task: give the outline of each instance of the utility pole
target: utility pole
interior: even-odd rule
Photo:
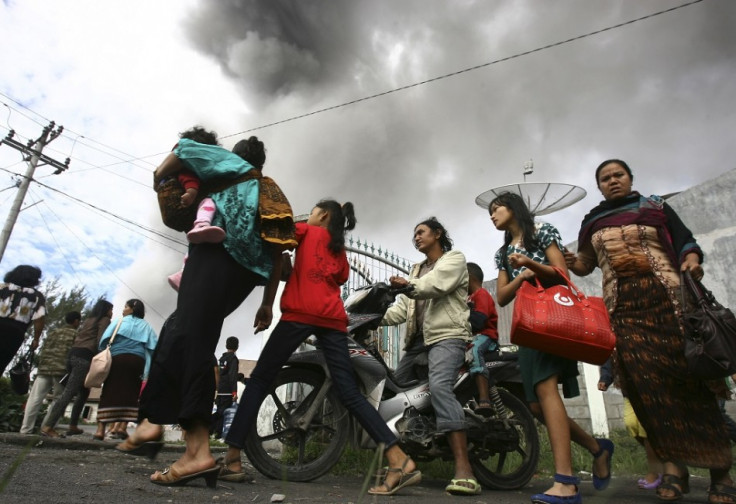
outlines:
[[[69,157],[62,163],[51,158],[42,152],[45,146],[59,136],[63,130],[63,125],[56,128],[53,121],[44,128],[39,138],[35,140],[29,140],[25,146],[13,138],[15,133],[12,129],[5,138],[0,141],[0,145],[5,144],[19,151],[24,155],[24,160],[29,164],[25,175],[21,181],[18,190],[7,219],[0,235],[0,260],[1,262],[29,186],[37,166],[48,165],[55,167],[54,174],[59,174],[68,168],[70,161]]]

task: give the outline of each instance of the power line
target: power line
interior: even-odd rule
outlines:
[[[693,1],[627,21],[560,41],[474,66],[421,81],[343,103],[263,125],[252,128],[236,133],[220,137],[227,138],[240,135],[319,114],[381,97],[459,75],[476,70],[529,55],[590,37],[677,10],[704,1],[702,0],[693,0]]]
[[[81,244],[88,250],[90,254],[98,260],[103,266],[111,274],[123,285],[127,288],[139,299],[144,299],[144,297],[136,292],[137,291],[120,278],[112,269],[107,266],[106,262],[99,257],[97,255],[91,248],[87,246],[85,242],[79,237],[72,230],[64,221],[54,214],[59,221],[77,240]],[[156,310],[151,303],[146,302],[145,304],[159,316],[163,319],[167,318]]]
[[[682,4],[642,16],[560,41],[470,67],[378,93],[295,116],[285,119],[262,125],[231,134],[222,136],[220,138],[229,138],[319,114],[399,92],[480,69],[567,44],[662,15],[702,2],[704,0],[693,0]],[[85,136],[86,139],[130,157],[132,161],[144,160],[148,157],[158,156],[166,152],[140,157],[133,156],[115,148],[96,141]],[[28,110],[30,109],[6,94],[0,92],[0,96],[4,96],[18,105]],[[32,111],[42,118],[42,115]],[[126,161],[121,158],[122,163]]]
[[[115,219],[126,223],[169,241],[182,246],[186,247],[187,243],[159,231],[123,217],[68,194],[60,190],[47,185],[34,179],[33,182],[70,199],[77,203],[88,207],[100,213],[105,214]],[[153,240],[156,242],[178,252],[182,252],[179,250],[158,240]],[[129,230],[140,234],[136,231],[129,228],[125,228]],[[151,238],[142,234],[140,235],[150,239]]]
[[[163,233],[153,228],[150,228],[131,220],[99,207],[41,182],[34,178],[32,181],[40,186],[57,193],[83,206],[88,207],[99,213],[112,217],[115,220],[121,221],[143,230],[148,233],[156,235],[169,241],[187,248],[188,244],[180,239],[175,238],[165,233]],[[157,243],[178,252],[182,251],[158,240],[153,240]],[[126,227],[127,230],[134,232],[149,239],[153,239],[149,236],[144,235],[135,230]],[[13,174],[22,177],[24,175]],[[0,170],[7,171],[2,168]]]
[[[62,256],[80,285],[84,284],[81,282],[76,270],[64,252],[64,250],[59,243],[56,238],[55,233],[52,232],[50,227],[45,217],[41,211],[40,208],[36,207],[36,211],[42,220],[49,234],[54,242],[59,253]],[[57,215],[48,207],[48,203],[44,206],[46,206],[57,219],[57,220],[61,221]],[[30,189],[31,196],[34,197],[35,196],[34,192]],[[38,198],[33,198],[39,200],[38,202],[43,201]]]

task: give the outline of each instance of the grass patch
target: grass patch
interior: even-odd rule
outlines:
[[[615,444],[615,452],[612,462],[612,471],[615,476],[630,476],[641,477],[648,471],[648,467],[644,448],[623,429],[610,432],[609,437]],[[551,477],[555,474],[551,450],[547,433],[545,427],[539,427],[540,457],[537,471],[539,475]],[[590,473],[592,469],[592,456],[587,450],[572,442],[572,461],[574,474],[582,471]],[[689,474],[700,477],[709,478],[709,469],[697,468],[688,466]]]
[[[367,470],[373,462],[375,457],[375,451],[363,449],[359,449],[347,446],[336,465],[331,469],[331,474],[342,476],[364,476]],[[417,462],[425,476],[436,479],[451,479],[454,475],[454,463],[451,461],[445,461],[436,459],[428,462],[423,461]],[[381,462],[381,466],[386,465],[385,460]],[[374,472],[379,468],[374,468]]]
[[[612,463],[612,471],[615,476],[643,476],[647,471],[647,463],[644,448],[623,429],[610,432],[609,438],[615,443],[615,453]],[[348,446],[331,473],[336,475],[357,476],[363,476],[375,457],[374,451],[358,449]],[[541,477],[551,477],[555,474],[551,450],[546,428],[540,426],[538,430],[540,443],[540,456],[536,473]],[[423,474],[432,479],[451,479],[454,474],[454,462],[436,459],[428,462],[417,462]],[[574,474],[582,471],[590,473],[592,467],[592,455],[586,450],[573,442],[572,447],[572,461]],[[709,473],[707,469],[688,467],[691,475],[709,478]]]

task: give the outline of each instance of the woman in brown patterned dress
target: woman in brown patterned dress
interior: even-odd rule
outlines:
[[[579,237],[577,255],[566,253],[568,268],[581,277],[600,267],[603,274],[603,293],[617,339],[614,364],[622,392],[627,396],[646,431],[654,451],[664,464],[665,474],[657,492],[659,500],[676,501],[689,491],[687,465],[710,468],[711,483],[708,493],[709,502],[736,502],[736,491],[729,473],[732,461],[730,444],[714,391],[705,382],[689,377],[684,355],[683,334],[680,323],[681,303],[679,296],[680,272],[689,270],[695,279],[703,278],[702,253],[689,230],[670,206],[657,196],[645,197],[632,190],[633,173],[625,162],[613,159],[602,162],[596,172],[597,185],[605,199],[584,218]]]

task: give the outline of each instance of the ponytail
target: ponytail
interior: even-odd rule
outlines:
[[[327,247],[334,253],[339,253],[343,251],[345,247],[345,231],[354,229],[357,222],[354,212],[354,206],[350,201],[340,205],[336,200],[326,199],[317,203],[317,207],[329,213],[330,219],[327,229],[331,236],[331,240]]]

